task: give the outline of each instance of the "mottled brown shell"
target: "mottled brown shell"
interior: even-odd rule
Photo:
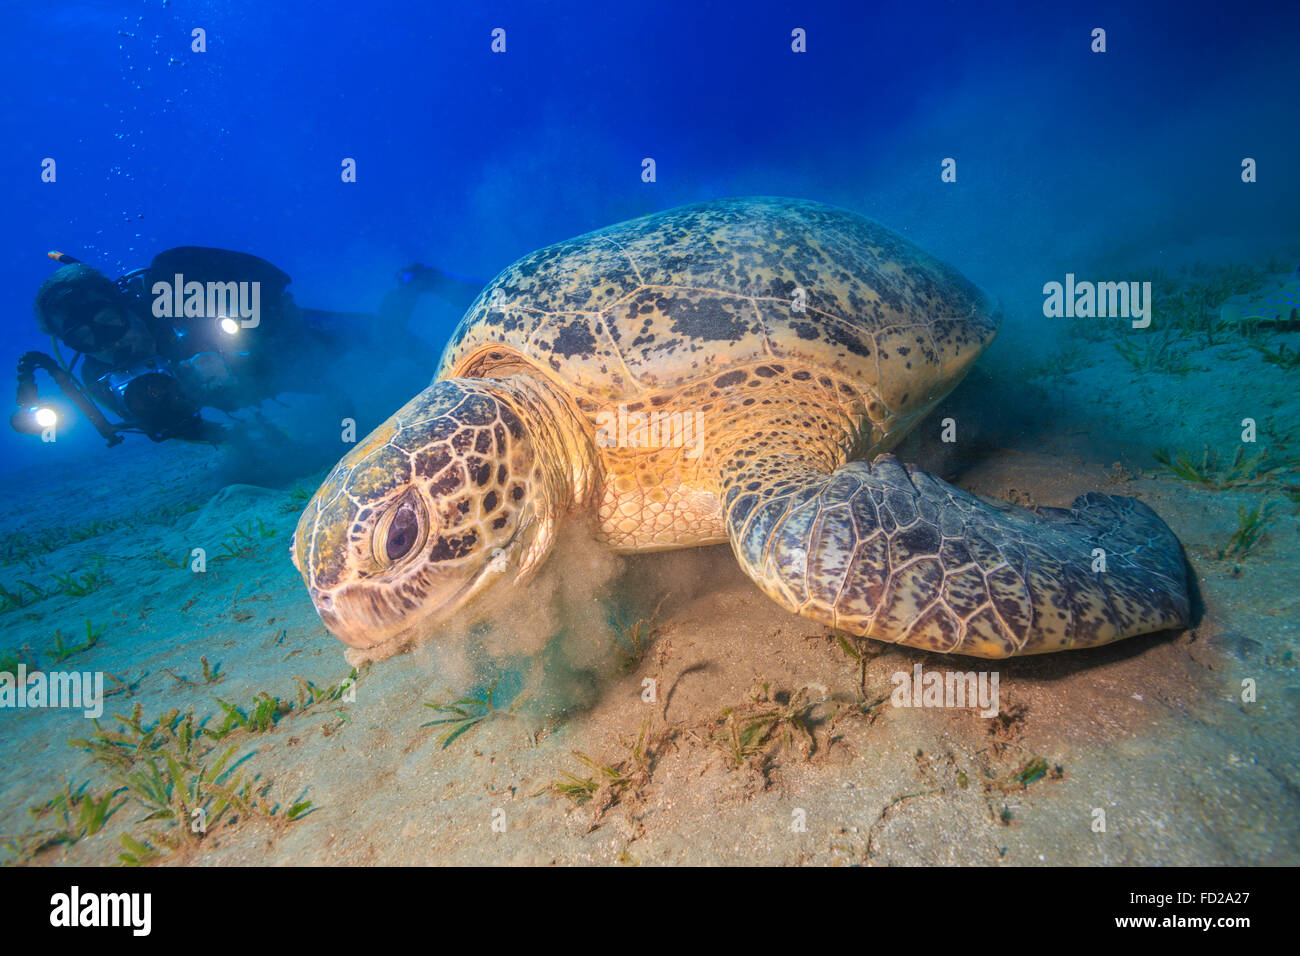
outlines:
[[[997,325],[985,296],[954,270],[877,223],[849,211],[814,202],[779,198],[740,198],[686,206],[612,226],[531,253],[500,272],[468,310],[445,350],[437,377],[502,374],[521,359],[538,368],[586,408],[677,390],[737,364],[778,359],[837,372],[854,380],[895,415],[921,407],[943,394],[994,336]]]

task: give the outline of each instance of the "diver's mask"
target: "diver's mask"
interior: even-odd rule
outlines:
[[[130,320],[121,309],[105,305],[89,317],[75,317],[61,316],[65,321],[59,323],[60,327],[59,337],[73,350],[87,354],[95,354],[119,342],[130,329]]]

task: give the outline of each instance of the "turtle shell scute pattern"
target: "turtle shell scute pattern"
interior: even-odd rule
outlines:
[[[496,346],[513,363],[522,358],[565,389],[580,405],[627,401],[687,386],[736,365],[775,359],[834,371],[855,380],[883,418],[934,402],[993,337],[997,325],[991,304],[974,285],[897,234],[860,215],[821,203],[783,198],[744,198],[705,202],[639,218],[540,249],[505,268],[469,308],[445,350],[438,377],[458,376],[486,350]],[[492,374],[489,362],[475,374]]]

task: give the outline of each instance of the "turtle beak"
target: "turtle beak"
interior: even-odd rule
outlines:
[[[368,616],[361,612],[364,605],[355,600],[356,595],[349,595],[346,591],[338,592],[323,590],[313,584],[308,589],[311,600],[323,624],[336,637],[345,644],[353,648],[366,649],[382,644],[399,630],[372,613]],[[336,603],[336,593],[339,599]]]
[[[384,645],[409,633],[413,635],[437,621],[433,614],[409,614],[410,609],[401,605],[404,599],[391,590],[351,584],[336,590],[322,589],[313,585],[307,589],[322,623],[340,641],[352,648],[369,649]]]
[[[492,552],[483,564],[469,577],[432,575],[394,585],[371,581],[355,581],[336,588],[322,588],[313,581],[307,581],[309,594],[322,623],[339,640],[353,648],[368,649],[427,636],[502,580],[509,578],[509,571],[520,563],[525,539],[518,534]],[[513,580],[518,583],[530,576],[522,571]]]

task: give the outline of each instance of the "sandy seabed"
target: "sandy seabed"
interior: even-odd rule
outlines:
[[[68,742],[96,731],[78,711],[22,709],[0,711],[0,825],[9,862],[112,864],[126,851],[123,833],[161,852],[157,862],[191,864],[1300,864],[1300,812],[1297,507],[1278,477],[1257,486],[1218,490],[1177,481],[1154,463],[1155,448],[1215,449],[1231,458],[1243,416],[1258,420],[1260,450],[1295,460],[1300,401],[1294,371],[1235,341],[1190,350],[1191,372],[1135,371],[1107,341],[1070,340],[1056,366],[1022,367],[1017,331],[1008,328],[974,373],[897,453],[962,486],[1022,503],[1063,506],[1089,489],[1142,498],[1183,540],[1203,604],[1195,626],[1089,651],[986,663],[839,637],[779,608],[740,573],[727,547],[618,558],[571,537],[529,594],[489,622],[437,635],[408,652],[362,667],[351,691],[311,703],[296,678],[329,689],[350,675],[341,645],[321,627],[286,551],[300,508],[287,489],[225,485],[219,452],[138,442],[97,455],[98,470],[52,480],[42,469],[16,476],[0,584],[21,595],[24,581],[52,591],[57,574],[94,575],[88,595],[49,595],[0,614],[0,650],[52,667],[110,673],[101,731],[115,732],[138,705],[145,726],[174,709],[215,730],[225,720],[221,700],[250,715],[263,692],[283,703],[270,729],[201,740],[192,767],[211,765],[232,745],[235,775],[253,783],[259,806],[225,813],[202,834],[185,838],[124,791],[97,833],[77,826],[81,796],[105,797],[148,762],[129,755],[118,774]],[[924,670],[997,670],[1000,712],[891,706],[892,674]],[[1271,501],[1264,538],[1244,557],[1221,557],[1245,506]],[[424,705],[484,696],[495,680],[494,713],[447,741],[455,713]],[[49,647],[83,640],[87,623],[103,629],[95,645],[55,666]],[[178,564],[197,545],[209,551],[203,575]],[[67,781],[80,796],[67,822],[56,799]],[[940,444],[938,422],[951,415],[959,425],[958,443]],[[70,531],[100,521],[100,530],[80,541]],[[487,709],[471,700],[457,705],[471,719]],[[1243,702],[1243,681],[1253,681],[1257,698]],[[201,656],[218,672],[205,684]]]

